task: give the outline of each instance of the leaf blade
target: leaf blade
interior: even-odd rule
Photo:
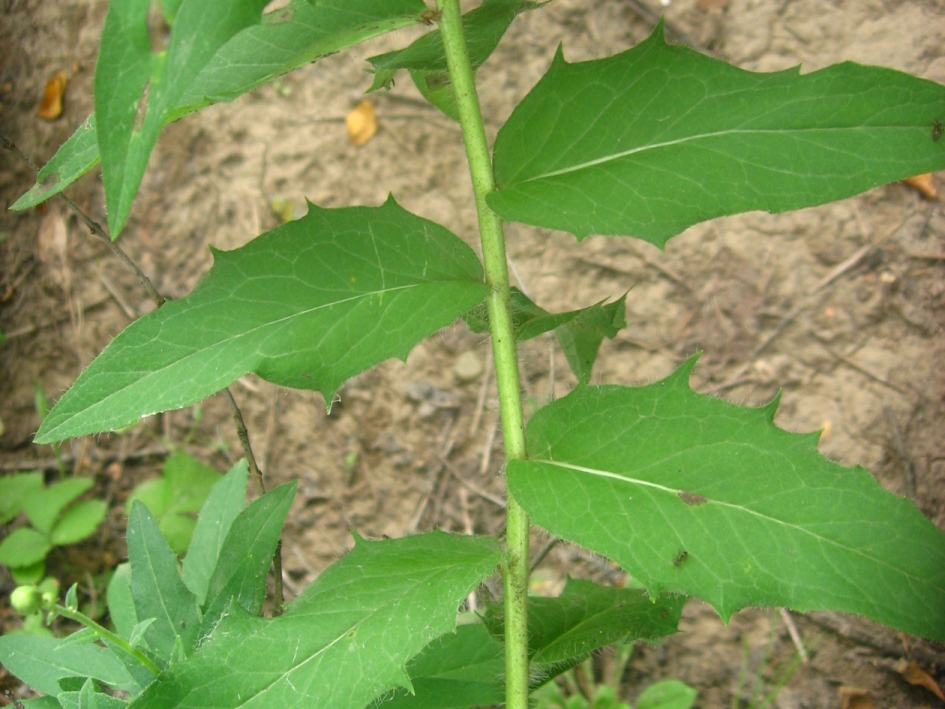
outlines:
[[[539,412],[528,424],[530,461],[509,463],[509,489],[538,524],[616,560],[653,593],[666,589],[705,598],[725,617],[745,605],[789,606],[802,610],[825,608],[863,614],[897,628],[937,638],[945,636],[945,610],[940,602],[945,586],[945,536],[909,502],[884,491],[866,470],[845,468],[822,457],[816,450],[816,435],[792,435],[773,426],[774,406],[750,410],[697,394],[688,387],[692,359],[665,380],[645,387],[583,387]]]
[[[182,580],[195,595],[198,605],[203,606],[206,600],[207,590],[211,578],[216,568],[220,552],[233,522],[245,506],[246,488],[248,473],[248,464],[244,459],[234,465],[214,486],[201,509],[187,554],[182,563]]]
[[[19,567],[27,567],[42,562],[53,546],[47,536],[29,527],[20,527],[7,536],[0,544],[0,563],[14,568]]]
[[[68,507],[56,523],[51,532],[50,539],[54,545],[67,545],[80,541],[92,535],[105,517],[108,511],[108,503],[104,500],[93,499],[79,502]]]
[[[749,73],[679,46],[666,45],[660,25],[650,38],[631,50],[606,59],[567,65],[559,52],[547,74],[517,108],[498,134],[494,151],[498,191],[488,196],[490,206],[506,219],[573,232],[579,240],[592,233],[635,236],[662,247],[667,239],[692,224],[718,216],[756,209],[779,212],[840,199],[884,183],[945,167],[945,144],[932,139],[935,121],[945,119],[945,87],[891,70],[845,63],[801,76],[796,69],[770,74]]]
[[[410,214],[390,199],[379,208],[320,209],[311,204],[308,215],[265,234],[233,252],[215,252],[215,266],[190,296],[170,303],[130,325],[91,364],[45,418],[35,441],[48,441],[126,426],[143,415],[193,404],[251,371],[279,385],[321,391],[327,403],[342,381],[390,357],[404,358],[416,343],[452,321],[484,298],[489,289],[482,281],[482,269],[473,251],[445,228]]]
[[[73,477],[55,483],[33,493],[23,500],[23,510],[34,526],[40,531],[47,535],[51,532],[60,513],[74,500],[94,485],[93,479],[88,477]]]
[[[409,683],[403,665],[434,638],[454,627],[456,610],[463,596],[493,570],[501,555],[495,541],[490,538],[462,537],[439,533],[373,543],[358,539],[354,550],[326,570],[289,607],[284,615],[271,619],[252,618],[236,606],[229,609],[213,634],[187,662],[169,668],[131,705],[137,709],[177,706],[185,697],[188,707],[285,707],[330,706],[342,709],[359,709],[393,687]]]
[[[60,192],[93,167],[99,162],[99,155],[94,113],[86,119],[38,172],[36,183],[9,208],[15,211],[28,209],[37,205]]]
[[[78,676],[95,678],[113,686],[125,689],[137,686],[122,663],[108,650],[89,642],[77,643],[64,639],[19,635],[0,636],[0,660],[9,671],[31,686],[47,694],[55,696],[60,693],[59,680],[68,677]]]
[[[266,590],[266,578],[297,485],[296,481],[274,489],[253,501],[233,522],[220,550],[217,563],[208,585],[203,621],[204,632],[209,632],[232,599],[251,615],[258,615],[262,608]]]
[[[183,114],[213,102],[229,101],[283,73],[380,34],[417,23],[427,7],[421,0],[393,0],[383,3],[367,0],[313,3],[308,0],[292,0],[286,7],[264,15],[261,23],[245,29],[224,45],[195,78],[184,94],[174,114]]]
[[[176,643],[181,641],[185,654],[193,650],[199,635],[200,619],[194,596],[183,583],[177,571],[177,556],[169,547],[155,521],[143,503],[135,501],[128,521],[127,538],[128,551],[131,568],[131,588],[137,619],[156,618],[144,634],[149,647],[165,663],[170,659]]]
[[[569,578],[562,595],[551,598],[534,597],[529,599],[529,654],[533,663],[546,666],[582,659],[594,650],[615,642],[645,639],[654,641],[676,632],[686,597],[664,594],[651,599],[643,590],[601,586],[592,582]],[[485,622],[492,633],[501,637],[503,633],[504,614],[500,605],[489,607]]]
[[[167,49],[163,51],[152,46],[155,18],[150,15],[150,4],[133,0],[134,14],[118,34],[103,32],[101,53],[107,44],[118,41],[132,63],[133,71],[122,65],[113,66],[108,60],[97,62],[95,76],[95,101],[97,114],[107,109],[116,122],[99,121],[98,135],[111,236],[116,238],[123,227],[160,131],[169,120],[183,93],[220,48],[240,31],[259,23],[267,0],[182,0],[176,11]],[[136,103],[119,104],[111,94],[112,89],[99,86],[108,83],[116,85],[116,90],[137,99]],[[149,69],[145,78],[144,66]]]

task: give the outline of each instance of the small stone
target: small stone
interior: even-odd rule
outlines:
[[[476,353],[472,351],[467,351],[460,355],[454,364],[453,371],[456,378],[460,383],[467,383],[478,379],[483,374],[483,365],[480,359]]]

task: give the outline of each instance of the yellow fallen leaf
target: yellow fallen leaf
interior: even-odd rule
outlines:
[[[903,660],[894,667],[898,672],[903,675],[904,679],[911,684],[924,687],[941,699],[945,702],[945,695],[940,687],[932,677],[915,663]]]
[[[929,199],[934,199],[937,195],[937,191],[932,179],[931,173],[925,173],[904,179],[904,182],[908,185],[919,191],[925,197]]]
[[[350,141],[355,145],[363,145],[374,136],[377,130],[377,123],[373,105],[367,101],[362,101],[346,116],[345,120]]]
[[[54,120],[62,114],[63,108],[62,100],[67,84],[67,77],[64,71],[59,71],[48,81],[45,87],[43,100],[36,113],[42,118],[48,120]]]
[[[873,704],[870,692],[866,689],[852,686],[842,685],[838,689],[842,702],[842,709],[873,709]]]

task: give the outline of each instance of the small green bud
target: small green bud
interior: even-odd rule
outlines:
[[[42,602],[45,607],[52,607],[56,603],[58,599],[58,595],[55,591],[51,591],[47,590],[42,593]]]
[[[16,612],[22,615],[30,615],[40,610],[43,606],[43,595],[36,586],[18,586],[12,593],[10,597],[11,605]]]

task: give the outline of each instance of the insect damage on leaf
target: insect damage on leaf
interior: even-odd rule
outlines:
[[[708,501],[706,497],[690,492],[683,490],[678,491],[678,496],[687,506],[697,506],[705,503]]]

